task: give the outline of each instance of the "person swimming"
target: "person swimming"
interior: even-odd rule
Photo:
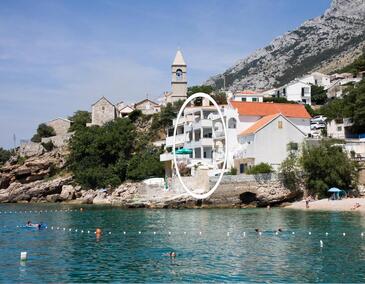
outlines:
[[[42,223],[37,224],[33,224],[30,220],[28,222],[27,220],[27,225],[25,226],[30,227],[34,227],[38,229],[39,231],[41,229],[42,225]]]
[[[260,233],[260,231],[257,227],[255,230],[256,233]]]

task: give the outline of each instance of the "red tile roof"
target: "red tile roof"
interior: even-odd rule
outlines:
[[[237,109],[240,115],[255,116],[265,116],[280,113],[287,117],[300,118],[307,118],[307,119],[311,118],[310,114],[306,110],[304,105],[296,104],[271,103],[257,102],[248,102],[230,101],[233,108]]]
[[[240,136],[244,136],[256,133],[260,129],[268,124],[277,117],[281,115],[282,114],[278,113],[276,114],[265,116],[257,121],[251,126],[239,134]]]

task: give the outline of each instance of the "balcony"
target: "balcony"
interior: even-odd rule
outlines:
[[[223,131],[215,131],[213,134],[213,139],[224,139],[225,137],[225,135]]]
[[[186,139],[185,138],[185,134],[179,134],[177,135],[176,136],[176,146],[181,145],[183,145],[184,144]],[[173,137],[175,136],[168,136],[170,137],[166,137],[166,146],[168,147],[172,147],[173,145]]]
[[[213,146],[213,139],[211,138],[201,138],[200,141],[202,146]]]
[[[173,156],[172,153],[164,153],[160,155],[160,161],[162,162],[167,161],[169,161],[173,160]]]
[[[212,127],[212,120],[208,119],[202,119],[201,122],[201,126],[204,127]]]

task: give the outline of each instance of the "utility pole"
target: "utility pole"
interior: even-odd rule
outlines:
[[[14,149],[16,148],[16,137],[15,132],[13,135],[13,139]]]

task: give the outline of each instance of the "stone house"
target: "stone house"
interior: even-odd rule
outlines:
[[[101,98],[96,102],[92,105],[92,122],[87,124],[87,126],[91,126],[96,125],[101,126],[110,121],[113,121],[116,117],[116,107],[108,100],[103,96],[102,98]]]
[[[120,117],[125,117],[129,115],[134,109],[132,106],[126,105],[121,108],[118,108],[118,105],[117,108],[117,116]]]
[[[63,118],[56,118],[46,123],[46,125],[52,127],[54,130],[56,135],[63,135],[67,134],[71,125],[71,121],[67,119]]]
[[[134,105],[134,109],[142,110],[141,111],[142,113],[148,115],[158,112],[160,112],[160,105],[148,99],[141,100],[143,101],[138,102]]]

